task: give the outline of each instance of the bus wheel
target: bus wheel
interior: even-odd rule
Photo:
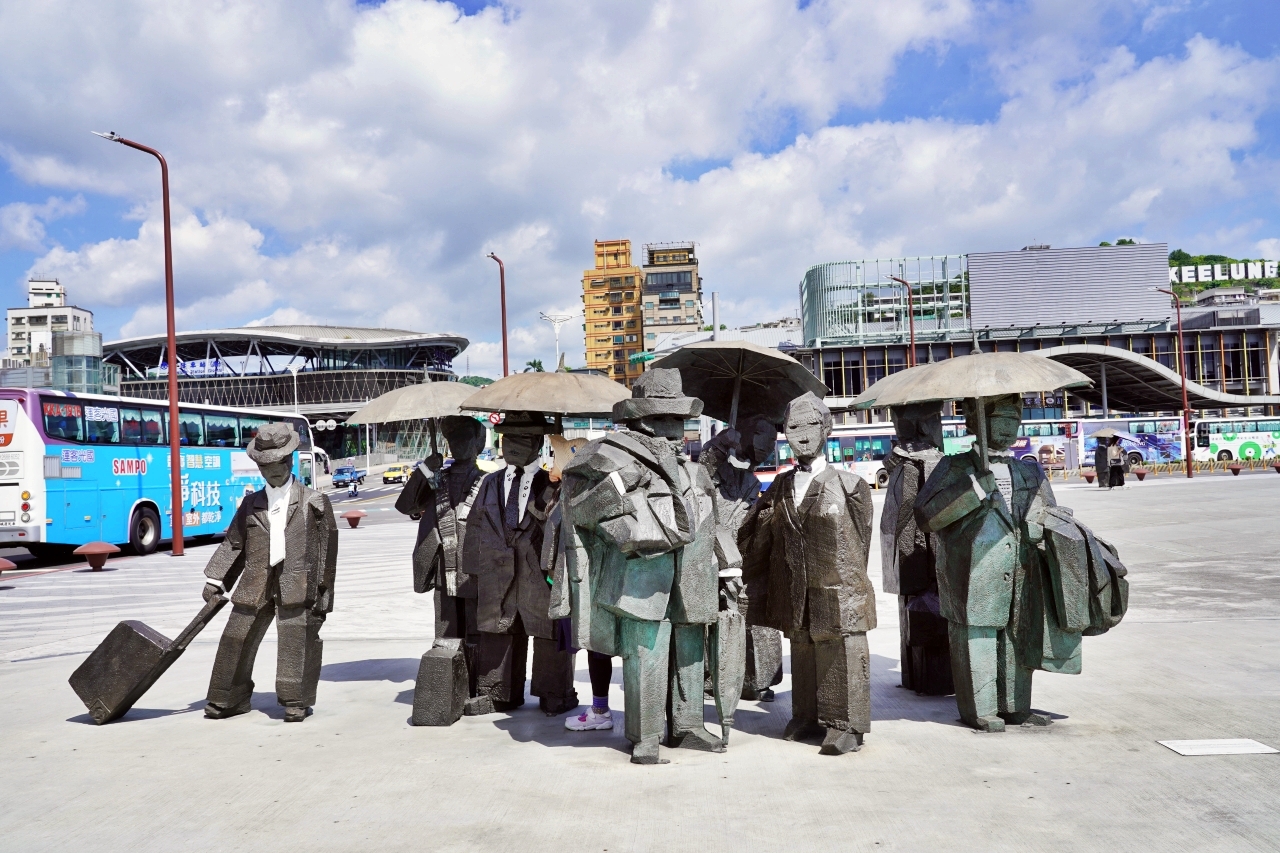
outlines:
[[[1128,455],[1127,460],[1130,467],[1137,467],[1142,466],[1145,462],[1145,460],[1141,453],[1133,452]]]
[[[888,471],[881,469],[876,476],[877,488],[884,488],[888,485],[889,477]]]
[[[1230,461],[1232,458],[1232,453],[1228,450],[1220,450],[1217,455],[1217,461]]]
[[[160,520],[155,510],[144,505],[135,512],[131,521],[129,540],[132,547],[136,554],[144,556],[153,553],[157,550],[160,540]]]

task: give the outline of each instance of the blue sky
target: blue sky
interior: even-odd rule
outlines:
[[[0,10],[0,62],[9,85],[0,91],[0,288],[17,305],[30,273],[56,274],[109,338],[158,331],[162,322],[156,166],[146,156],[89,136],[89,130],[116,130],[165,149],[172,170],[180,325],[192,328],[259,322],[343,322],[459,332],[471,338],[473,370],[492,370],[497,361],[496,312],[483,300],[494,287],[490,250],[508,261],[515,355],[548,359],[554,343],[537,312],[573,310],[592,238],[699,241],[704,276],[730,322],[753,322],[795,311],[795,284],[809,265],[834,259],[1016,248],[1033,241],[1073,246],[1128,236],[1198,252],[1280,257],[1280,5],[1273,2],[979,2],[975,0],[899,0],[884,4],[741,0],[728,35],[720,3],[443,4],[418,0],[312,6],[296,3],[164,4],[139,0],[53,1]],[[567,328],[565,351],[581,347]]]

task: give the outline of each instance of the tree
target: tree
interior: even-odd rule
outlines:
[[[1099,247],[1111,247],[1113,244],[1108,241],[1103,241],[1099,243]]]
[[[1119,238],[1116,243],[1117,246],[1132,245],[1137,245],[1133,239],[1127,238]]]
[[[526,363],[526,368],[524,372],[545,372],[542,361],[539,359],[532,359]]]
[[[494,380],[487,377],[470,375],[459,377],[459,382],[476,387],[483,387],[489,384],[492,384]]]

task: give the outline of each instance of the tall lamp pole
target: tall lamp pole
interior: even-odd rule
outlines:
[[[502,260],[492,252],[486,256],[498,263],[500,272],[501,327],[502,333],[503,377],[509,376],[507,318],[505,292],[505,268]]]
[[[172,545],[171,556],[183,556],[184,550],[180,455],[180,445],[174,292],[169,195],[167,162],[160,152],[152,148],[122,137],[112,131],[105,134],[93,132],[100,137],[152,155],[159,161],[161,171],[165,267],[169,416]]]
[[[903,278],[890,275],[888,278],[904,286],[907,292],[909,311],[909,328],[910,348],[907,360],[907,367],[914,367],[916,362],[914,324],[914,311],[913,296],[911,285]]]
[[[1173,299],[1175,304],[1177,321],[1177,342],[1179,371],[1181,379],[1183,410],[1184,458],[1187,478],[1193,478],[1193,472],[1192,455],[1193,451],[1190,424],[1185,358],[1180,306],[1180,299],[1172,290],[1163,288],[1154,288],[1160,292],[1170,295]]]
[[[292,374],[293,380],[293,386],[295,410],[295,415],[300,413],[298,393],[297,378],[298,371],[301,369],[302,365],[289,364],[285,367]]]
[[[544,312],[540,312],[539,318],[552,324],[554,330],[556,350],[556,370],[559,366],[560,356],[560,330],[562,325],[573,319],[579,315],[557,314],[550,315]]]

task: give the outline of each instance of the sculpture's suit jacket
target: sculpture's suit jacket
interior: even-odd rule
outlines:
[[[279,604],[283,607],[308,607],[319,614],[332,611],[338,540],[338,531],[330,502],[326,496],[305,486],[295,476],[286,519],[286,554],[278,582]],[[228,527],[223,541],[206,567],[205,575],[229,589],[239,581],[231,597],[233,604],[260,610],[268,605],[270,596],[270,533],[267,514],[268,498],[264,488],[245,497]]]
[[[551,567],[544,571],[542,556],[545,522],[558,497],[558,485],[550,482],[547,472],[540,469],[534,474],[525,513],[515,529],[508,529],[504,519],[503,485],[506,468],[486,475],[482,481],[468,520],[460,571],[476,577],[478,629],[483,632],[500,634],[510,632],[518,613],[527,635],[554,640],[553,628],[549,613],[551,595],[547,577]],[[519,481],[514,481],[511,488],[519,489]]]
[[[739,533],[739,545],[744,555],[743,571],[749,603],[747,623],[776,628],[785,632],[808,631],[814,640],[831,640],[846,634],[869,631],[877,625],[874,591],[867,573],[873,511],[868,484],[853,472],[828,466],[815,475],[802,502],[795,504],[795,468],[780,474],[753,507]]]
[[[431,477],[427,476],[422,465],[416,467],[396,502],[396,510],[406,515],[421,514],[417,540],[412,557],[415,592],[423,593],[439,587],[445,595],[467,598],[476,598],[475,578],[460,572],[468,519],[476,498],[483,473],[472,459],[468,466],[456,462]]]

